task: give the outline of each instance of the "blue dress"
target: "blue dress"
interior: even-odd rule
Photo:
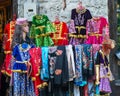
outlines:
[[[28,67],[27,69],[29,60],[30,59],[29,50],[32,46],[26,43],[22,43],[24,44],[20,44],[16,45],[13,49],[13,53],[12,54],[14,58],[13,69],[12,67],[13,75],[13,80],[12,78],[13,82],[13,96],[35,96],[33,83],[31,79],[28,75]]]

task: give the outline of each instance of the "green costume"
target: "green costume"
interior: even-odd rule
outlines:
[[[35,15],[34,17],[33,15],[32,25],[30,31],[30,37],[33,38],[34,41],[37,47],[46,46],[50,46],[54,44],[54,43],[51,38],[50,35],[52,33],[56,32],[56,31],[52,24],[46,15]]]

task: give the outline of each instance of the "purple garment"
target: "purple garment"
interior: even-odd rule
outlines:
[[[76,9],[72,9],[71,18],[73,20],[74,20],[75,27],[77,26],[81,27],[79,26],[83,26],[86,27],[87,20],[92,18],[90,11],[88,9],[80,10],[85,12],[80,13],[82,12],[79,13],[79,11],[78,13]],[[76,33],[79,34],[86,35],[86,29],[81,29],[80,32],[78,32],[79,30],[76,28],[74,29],[76,29]]]
[[[99,88],[100,92],[111,93],[112,91],[111,90],[110,83],[108,78],[101,78],[100,80],[100,84]]]
[[[100,74],[100,84],[99,84],[99,90],[100,90],[100,92],[104,92],[104,93],[111,93],[112,91],[111,91],[111,87],[110,87],[110,76],[112,76],[112,74],[110,73],[110,70],[108,64],[109,64],[107,57],[104,55],[104,53],[102,52],[102,50],[99,50],[97,54],[97,58],[96,58],[96,65],[99,65],[100,66],[100,73],[99,74]],[[109,72],[109,75],[108,75]],[[111,75],[109,76],[109,75]]]
[[[71,38],[73,39],[70,40],[70,44],[73,44],[76,45],[73,43],[78,42],[75,44],[81,44],[85,43],[86,35],[86,26],[87,20],[92,18],[90,11],[87,9],[79,10],[79,11],[76,9],[72,9],[71,15],[71,19],[74,20],[74,24],[75,30],[77,32],[73,33],[72,34]]]

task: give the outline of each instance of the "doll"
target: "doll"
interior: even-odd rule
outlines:
[[[114,80],[113,76],[111,72],[110,67],[108,56],[110,54],[111,48],[112,50],[115,46],[115,44],[114,40],[112,40],[108,38],[106,39],[104,39],[102,43],[102,48],[98,51],[96,60],[95,64],[96,62],[95,66],[96,72],[96,82],[95,82],[96,84],[99,88],[100,93],[97,94],[103,95],[108,94],[112,92],[111,89],[110,85],[110,81]]]

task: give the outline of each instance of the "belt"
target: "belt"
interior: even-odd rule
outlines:
[[[28,61],[14,61],[17,63],[22,63],[20,64],[28,63]]]
[[[102,34],[96,33],[90,33],[89,36],[96,36],[98,38],[100,36],[102,36]]]
[[[81,29],[86,29],[85,26],[76,26],[74,27],[78,29],[78,33],[80,33]]]

